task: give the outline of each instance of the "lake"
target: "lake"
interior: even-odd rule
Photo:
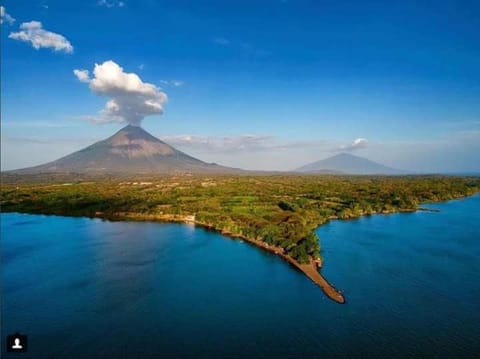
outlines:
[[[430,206],[441,211],[364,217],[356,220],[331,222],[318,229],[324,261],[322,272],[328,280],[345,294],[348,303],[342,305],[331,302],[309,279],[279,258],[238,240],[231,240],[216,233],[186,225],[139,222],[110,222],[97,219],[76,218],[9,213],[1,215],[2,277],[2,345],[6,334],[18,331],[29,335],[29,351],[23,358],[78,357],[99,358],[116,357],[141,358],[160,354],[166,358],[259,358],[340,357],[399,358],[410,357],[469,358],[480,352],[480,195]]]

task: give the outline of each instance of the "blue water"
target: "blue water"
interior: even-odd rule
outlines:
[[[184,225],[145,223],[110,222],[94,219],[15,214],[1,214],[2,278],[2,352],[6,334],[20,331],[29,335],[29,351],[23,358],[79,357],[92,358],[139,358],[159,356],[166,358],[270,358],[335,357],[402,358],[407,357],[474,358],[480,351],[480,195],[467,199],[432,205],[442,211],[367,217],[350,221],[334,221],[318,229],[324,256],[323,274],[346,294],[347,304],[339,305],[327,299],[318,288],[303,275],[275,256],[239,241],[230,240],[218,234]]]

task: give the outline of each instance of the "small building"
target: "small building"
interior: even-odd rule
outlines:
[[[194,223],[195,221],[195,214],[193,215],[189,215],[185,216],[185,221],[188,223]]]

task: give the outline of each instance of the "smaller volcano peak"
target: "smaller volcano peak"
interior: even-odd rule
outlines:
[[[348,153],[340,153],[329,158],[311,163],[297,169],[300,172],[307,172],[340,173],[349,174],[372,175],[394,175],[403,174],[406,172],[388,167],[374,161]]]
[[[331,157],[332,158],[357,158],[357,159],[361,157],[357,156],[356,156],[352,154],[344,152],[342,152],[338,154]]]

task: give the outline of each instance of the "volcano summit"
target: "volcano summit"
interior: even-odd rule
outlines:
[[[230,173],[242,171],[237,169],[222,166],[212,163],[207,163],[183,153],[155,137],[140,127],[127,125],[112,136],[104,140],[95,143],[83,149],[54,161],[42,165],[11,171],[18,174],[25,173],[31,174],[38,173],[66,173],[145,174],[200,173],[221,172]]]

